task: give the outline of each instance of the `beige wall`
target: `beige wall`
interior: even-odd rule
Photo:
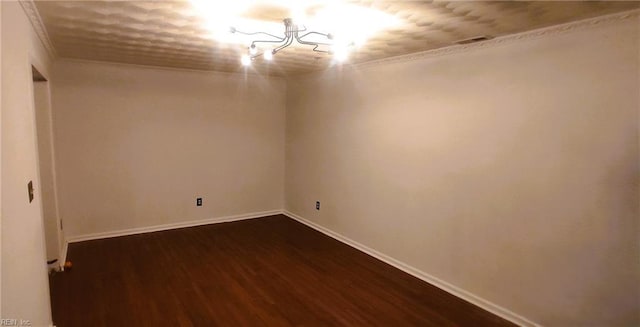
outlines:
[[[52,134],[52,116],[50,98],[49,82],[40,81],[34,83],[34,95],[36,127],[40,181],[42,200],[43,219],[44,223],[47,260],[60,259],[60,251],[63,245],[62,240],[62,233],[57,213],[57,209],[55,179],[54,154]]]
[[[283,205],[285,109],[285,81],[276,78],[270,79],[250,75],[164,70],[131,66],[68,61],[58,61],[54,67],[56,79],[52,86],[52,95],[59,206],[67,238],[84,235],[281,209]],[[196,197],[204,197],[204,207],[195,207]]]
[[[29,319],[33,326],[47,326],[51,324],[49,297],[41,204],[40,187],[38,177],[33,88],[31,65],[36,66],[45,76],[49,75],[49,62],[46,54],[18,2],[2,2],[2,68],[1,146],[2,206],[2,264],[1,268],[2,288],[2,318]],[[26,184],[31,180],[35,183],[35,201],[28,203]]]
[[[0,159],[0,317],[3,317],[2,312],[2,256],[2,232],[1,234],[2,226],[2,196],[2,176],[1,171],[2,163]],[[1,66],[2,58],[2,5],[0,5],[0,155],[2,151],[2,125],[1,114],[3,105],[2,104],[2,70]]]
[[[289,81],[287,93],[286,209],[292,212],[545,326],[585,325],[610,326],[640,324],[639,285],[640,278],[638,206],[639,154],[638,133],[640,36],[638,20],[621,23],[413,61],[350,69],[334,70]],[[315,200],[322,201],[322,211],[315,211]]]

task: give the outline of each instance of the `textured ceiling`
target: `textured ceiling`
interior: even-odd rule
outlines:
[[[185,1],[36,1],[36,5],[58,57],[180,68],[234,72],[243,70],[239,60],[241,54],[247,51],[242,44],[229,44],[216,41],[206,29],[202,17]],[[349,62],[358,63],[449,46],[458,41],[482,35],[498,37],[562,23],[639,8],[640,2],[585,1],[579,2],[521,1],[383,1],[361,0],[348,3],[380,10],[398,18],[400,23],[375,35],[350,55]],[[302,73],[322,69],[331,64],[331,56],[313,52],[310,48],[294,47],[279,52],[272,62],[255,61],[252,68],[260,72],[279,75]],[[249,18],[281,22],[284,10],[267,6],[266,10],[252,10],[247,13]]]

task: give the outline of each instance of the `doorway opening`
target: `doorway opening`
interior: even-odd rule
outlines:
[[[46,249],[47,263],[50,269],[58,269],[61,265],[64,258],[63,250],[64,242],[62,222],[59,215],[57,203],[54,151],[53,136],[53,126],[49,82],[34,66],[32,66],[35,118],[38,164],[43,223]]]

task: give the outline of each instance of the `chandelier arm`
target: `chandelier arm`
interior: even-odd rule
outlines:
[[[287,26],[286,29],[288,33],[287,36],[289,37],[293,37],[296,33],[297,35],[297,25],[292,25],[294,24]]]
[[[297,41],[301,44],[306,45],[314,46],[313,50],[317,52],[331,53],[329,51],[321,50],[317,50],[318,47],[323,46],[330,46],[333,44],[316,42],[311,42],[303,41],[298,39]]]
[[[283,41],[262,41],[258,40],[252,42],[252,45],[256,43],[280,43]],[[287,46],[287,42],[289,42],[290,45],[291,43],[288,39],[284,39],[284,43],[283,43],[275,48],[276,49],[278,49],[283,48]],[[265,51],[264,51],[260,53],[256,53],[255,55],[251,55],[250,58],[253,59],[258,57],[264,54]],[[275,50],[271,50],[273,54],[274,52],[275,54]]]
[[[306,33],[300,36],[297,37],[301,39],[309,35],[314,34],[320,35],[326,37],[327,39],[331,39],[330,35],[328,32],[327,34],[313,31]]]
[[[277,41],[273,40],[256,40],[251,42],[251,46],[252,45],[259,43],[278,43],[287,42],[287,38],[282,38],[284,39]]]
[[[289,46],[293,43],[294,35],[293,28],[290,24],[286,24],[285,27],[285,34],[286,38],[285,43],[273,49],[272,52],[274,54],[283,49]]]
[[[318,48],[320,45],[321,44],[316,44],[312,50],[316,52],[331,54],[332,52],[328,50],[318,50]]]
[[[297,25],[293,26],[295,27],[295,31],[296,33],[300,32],[304,32],[308,30],[307,29],[306,26],[303,25],[302,29],[298,29],[298,26]]]
[[[273,54],[274,54],[285,48],[289,46],[293,43],[294,38],[293,37],[289,37],[286,42],[282,45],[278,47],[273,50]]]
[[[320,45],[329,46],[333,45],[331,43],[313,42],[304,41],[299,39],[296,40],[301,44],[306,45],[318,46]]]
[[[314,46],[314,51],[319,52],[326,53],[330,53],[329,51],[319,50],[317,50],[318,47],[322,45],[323,46],[329,46],[333,45],[331,43],[319,42],[313,42],[301,40],[306,36],[312,34],[316,34],[324,36],[328,38],[329,40],[329,38],[328,34],[325,34],[317,32],[310,32],[300,36],[296,35],[296,40],[301,44]]]
[[[237,33],[250,36],[257,35],[265,35],[279,40],[279,42],[285,41],[286,37],[280,37],[269,33],[263,32],[254,32],[250,33],[244,32],[237,30],[235,30],[235,33]]]
[[[324,50],[318,50],[318,48],[322,45],[330,46],[332,44],[320,42],[312,42],[301,40],[306,36],[312,34],[316,34],[324,36],[328,38],[329,40],[329,38],[328,34],[325,34],[317,32],[309,32],[300,36],[298,34],[298,30],[294,35],[295,39],[301,44],[306,45],[310,45],[314,46],[312,50],[316,52],[325,53],[330,53],[330,51]]]

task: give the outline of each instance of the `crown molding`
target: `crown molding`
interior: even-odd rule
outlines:
[[[495,38],[491,40],[465,45],[455,45],[404,55],[386,58],[351,65],[360,68],[372,67],[384,64],[405,62],[423,59],[468,52],[480,49],[493,47],[511,43],[542,38],[600,26],[606,25],[640,17],[640,9],[634,10],[608,15],[557,25],[520,33]]]
[[[35,4],[34,0],[19,0],[20,4],[32,25],[37,35],[41,42],[44,46],[51,58],[56,58],[56,52],[54,47],[49,37],[48,33],[40,15]]]

